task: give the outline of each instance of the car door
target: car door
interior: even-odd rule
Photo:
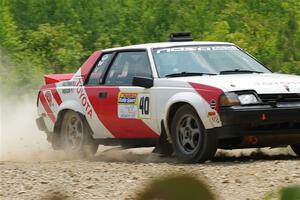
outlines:
[[[104,105],[101,104],[99,96],[99,91],[102,83],[104,79],[105,73],[108,68],[109,65],[114,56],[114,52],[109,52],[111,53],[103,53],[96,63],[83,86],[87,97],[88,97],[90,107],[93,107],[89,111],[90,114],[87,114],[86,119],[88,122],[93,132],[93,137],[96,138],[112,138],[113,136],[103,123],[102,124],[101,118],[103,117],[102,114],[101,110],[103,110]]]
[[[99,81],[99,85],[95,86],[87,85],[86,90],[90,97],[93,98],[94,103],[93,107],[96,112],[100,122],[113,137],[120,138],[155,138],[159,137],[158,130],[158,125],[152,113],[154,112],[154,99],[152,95],[151,88],[149,89],[133,86],[132,81],[134,76],[152,77],[152,74],[146,49],[145,50],[113,52],[111,61],[107,68],[105,75],[102,76]],[[102,135],[100,132],[98,135]]]

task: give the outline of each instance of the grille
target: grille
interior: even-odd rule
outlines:
[[[215,109],[216,107],[216,101],[215,100],[211,100],[210,105],[211,109]]]
[[[259,96],[263,103],[267,103],[274,102],[283,103],[296,102],[300,102],[300,94],[296,94],[298,93],[294,94],[260,94]]]

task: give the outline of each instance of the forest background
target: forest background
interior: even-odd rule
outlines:
[[[192,32],[194,40],[203,41],[220,41],[233,42],[253,55],[269,68],[276,72],[285,73],[300,74],[300,0],[294,0],[194,0],[58,0],[0,0],[0,88],[6,94],[15,93],[18,87],[18,95],[36,91],[42,82],[44,74],[73,72],[77,70],[88,56],[94,51],[100,49],[142,43],[166,41],[170,32],[185,31]]]

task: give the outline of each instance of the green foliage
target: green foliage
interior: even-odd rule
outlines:
[[[267,193],[263,199],[264,200],[300,200],[300,186],[294,185],[296,186],[292,186],[284,187],[279,190]]]
[[[281,189],[280,193],[281,197],[281,200],[299,200],[300,198],[300,187],[298,186],[289,186],[291,187],[286,187]]]
[[[21,87],[32,88],[40,82],[43,73],[55,73],[74,72],[86,58],[89,54],[98,49],[141,43],[165,41],[170,32],[181,31],[191,31],[196,40],[207,40],[232,42],[247,50],[274,71],[288,73],[300,74],[300,2],[292,0],[276,1],[268,0],[264,1],[258,0],[245,1],[241,0],[183,0],[163,1],[141,0],[52,0],[0,0],[0,47],[2,51],[0,70],[1,76],[9,75],[15,79],[4,81],[8,88]],[[2,59],[6,60],[4,65]],[[10,64],[6,64],[8,59]],[[4,80],[2,76],[0,82]]]
[[[175,175],[170,175],[154,180],[145,187],[143,191],[142,190],[136,199],[139,200],[153,200],[157,199],[166,200],[183,200],[187,199],[192,200],[197,200],[201,199],[206,200],[216,200],[215,195],[211,191],[208,185],[204,182],[190,175],[179,175],[173,174]]]
[[[77,69],[80,65],[80,61],[82,60],[83,52],[82,46],[78,39],[79,37],[72,36],[72,34],[66,30],[63,24],[52,26],[48,24],[39,25],[36,31],[29,31],[28,34],[26,43],[30,52],[34,52],[44,62],[45,68],[46,73],[58,73],[66,71],[71,71]]]
[[[149,182],[144,189],[139,192],[136,199],[141,200],[152,200],[156,199],[167,200],[203,199],[208,200],[212,200],[217,199],[214,194],[206,183],[198,179],[193,176],[186,174],[174,174],[172,175],[162,176]],[[300,186],[294,185],[280,188],[275,191],[268,192],[263,198],[263,200],[300,200]],[[221,193],[219,195],[223,196]]]
[[[8,50],[12,52],[20,50],[21,46],[22,48],[21,42],[19,39],[19,35],[17,31],[17,27],[8,6],[5,1],[1,0],[0,1],[0,44]]]

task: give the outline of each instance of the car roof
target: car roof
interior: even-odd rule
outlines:
[[[150,43],[134,45],[121,47],[105,49],[103,52],[110,51],[126,50],[135,49],[145,49],[160,48],[164,48],[181,46],[185,46],[202,45],[234,45],[233,43],[223,42],[219,42],[201,41],[192,41],[188,42],[168,42],[154,43]]]

